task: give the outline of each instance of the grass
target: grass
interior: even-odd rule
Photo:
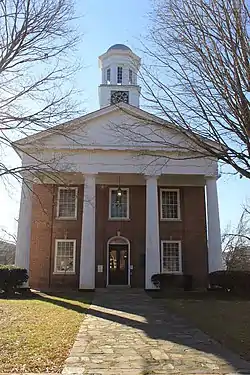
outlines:
[[[174,312],[183,316],[189,320],[192,324],[196,326],[226,347],[239,354],[246,360],[250,360],[250,301],[248,300],[226,294],[221,296],[215,293],[208,292],[202,293],[187,293],[171,295],[166,299],[166,307]]]
[[[7,372],[60,372],[70,349],[73,344],[81,322],[88,306],[91,300],[91,294],[76,293],[69,296],[61,295],[35,294],[34,298],[26,299],[0,299],[0,373]]]

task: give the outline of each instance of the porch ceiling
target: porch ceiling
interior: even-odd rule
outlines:
[[[143,174],[115,173],[97,173],[96,176],[96,185],[111,185],[115,186],[120,184],[121,185],[145,185],[146,183],[145,177]],[[78,184],[76,185],[84,184],[84,174],[77,172],[66,172],[48,173],[50,172],[42,173],[42,172],[33,179],[35,183],[63,184]],[[201,175],[180,175],[164,174],[158,177],[158,185],[165,186],[205,186],[205,176]]]

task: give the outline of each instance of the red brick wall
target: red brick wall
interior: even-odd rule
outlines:
[[[33,187],[32,225],[31,238],[30,265],[30,283],[31,287],[44,289],[51,288],[77,288],[79,280],[80,249],[81,241],[82,211],[83,193],[83,185],[78,186],[78,209],[77,220],[61,220],[56,218],[56,206],[58,186],[49,184],[38,184]],[[76,275],[66,275],[54,274],[55,239],[76,239]]]
[[[30,263],[30,283],[32,288],[77,288],[79,281],[79,272],[82,218],[83,185],[78,186],[78,215],[77,220],[56,220],[56,212],[57,186],[53,185],[34,185]],[[131,242],[131,264],[135,267],[131,273],[131,285],[135,287],[144,287],[144,278],[145,238],[146,190],[145,186],[130,186],[130,220],[126,221],[108,220],[109,186],[96,185],[96,270],[98,264],[104,265],[104,273],[96,273],[96,287],[102,287],[106,286],[107,262],[107,243],[110,237],[116,236],[118,231]],[[181,209],[181,221],[176,222],[166,221],[160,221],[160,240],[182,240],[183,271],[194,276],[196,285],[205,285],[207,276],[207,258],[204,187],[180,187]],[[54,265],[55,239],[64,239],[66,234],[68,239],[76,239],[76,275],[53,275]]]
[[[185,254],[184,261],[184,271],[188,274],[192,274],[194,277],[197,284],[203,286],[207,285],[208,262],[207,255],[207,246],[206,223],[205,198],[205,192],[203,187],[184,187],[183,189],[184,193],[183,206],[184,235],[183,252]]]
[[[205,206],[205,202],[204,187],[184,186],[186,187],[170,187],[173,188],[178,188],[180,191],[181,221],[160,221],[159,228],[160,226],[160,240],[181,240],[182,252],[182,258],[183,272],[194,276],[194,281],[197,286],[205,286],[207,281],[207,254],[206,231]],[[160,193],[159,195],[159,205],[160,203]]]
[[[51,239],[51,229],[52,219],[53,201],[54,185],[33,185],[33,189],[32,216],[31,241],[30,260],[30,286],[34,288],[43,288],[49,286],[50,265],[51,261],[50,257]]]
[[[117,235],[117,231],[120,230],[121,236],[125,237],[130,241],[131,251],[131,257],[130,262],[134,267],[133,271],[131,271],[131,285],[135,287],[144,287],[144,270],[143,261],[145,254],[145,190],[145,186],[129,186],[130,219],[125,221],[123,220],[108,220],[109,212],[109,189],[113,186],[107,186],[103,187],[97,184],[96,199],[96,267],[99,263],[104,265],[104,273],[96,273],[96,287],[102,287],[106,286],[107,278],[107,243],[110,238]]]

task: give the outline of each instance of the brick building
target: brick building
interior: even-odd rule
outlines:
[[[217,185],[217,160],[208,157],[193,155],[190,149],[190,139],[179,133],[173,125],[139,108],[140,87],[137,83],[137,76],[140,65],[140,58],[124,45],[113,45],[99,59],[103,79],[99,89],[100,109],[82,117],[15,142],[24,165],[36,166],[36,176],[25,175],[22,189],[16,255],[16,264],[29,270],[31,288],[69,288],[91,289],[113,285],[124,285],[152,289],[151,276],[160,272],[193,274],[196,286],[206,286],[208,272],[221,269],[221,253]],[[159,141],[163,139],[171,139],[171,147]]]

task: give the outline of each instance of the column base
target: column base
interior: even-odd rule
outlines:
[[[147,286],[146,285],[145,290],[149,290],[154,291],[159,290],[161,289],[157,287],[153,285],[154,286]]]
[[[93,286],[89,286],[85,284],[84,286],[84,284],[80,284],[79,288],[77,289],[80,291],[95,291],[95,287]]]

